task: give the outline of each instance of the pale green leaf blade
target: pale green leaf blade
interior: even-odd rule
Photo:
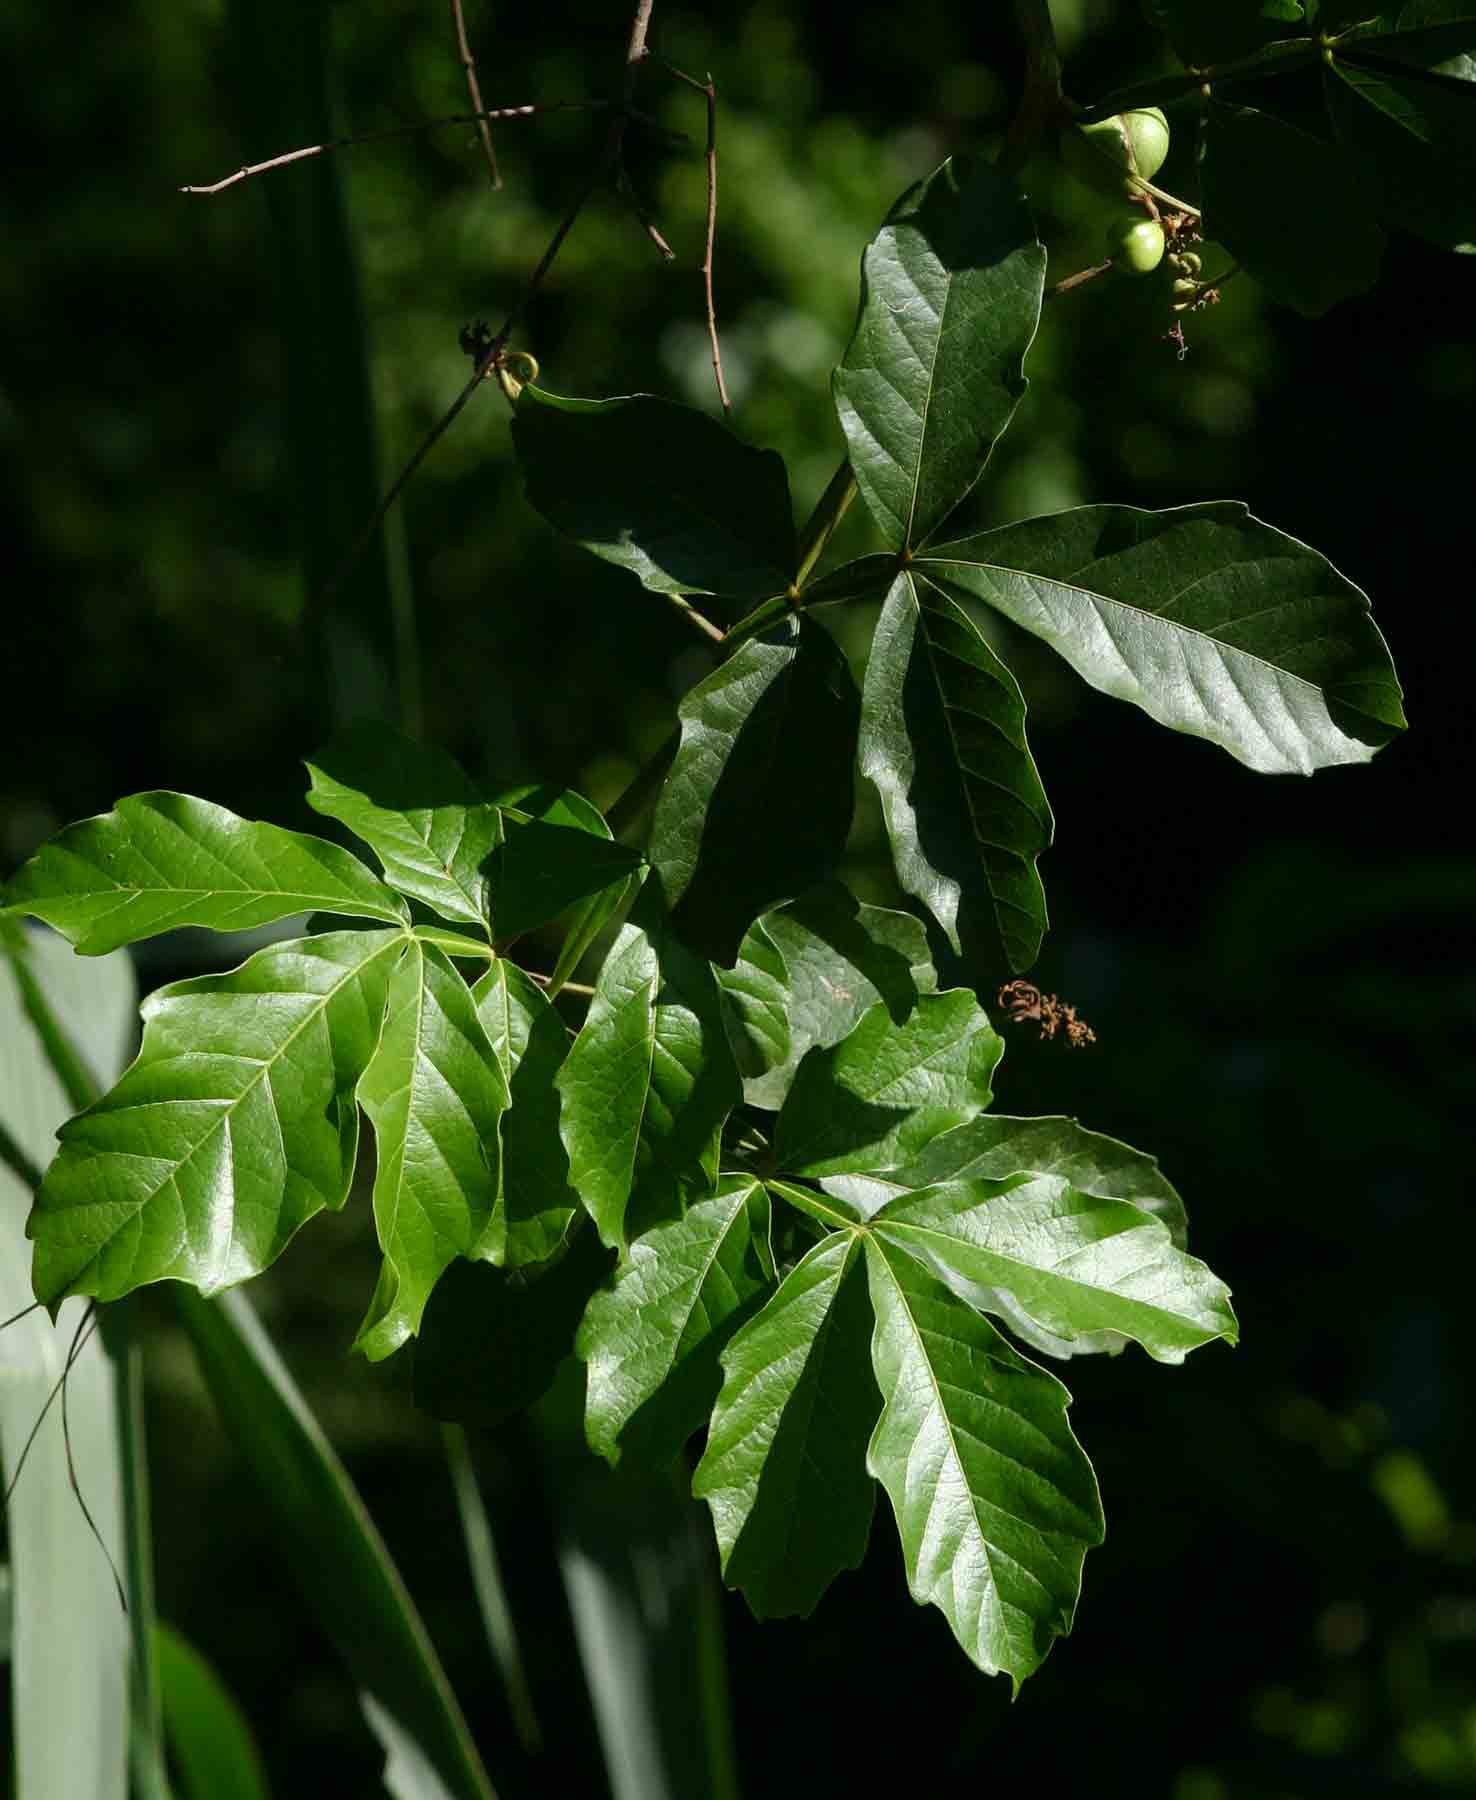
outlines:
[[[4,890],[5,909],[43,919],[69,939],[82,954],[94,955],[182,926],[236,932],[309,911],[399,923],[409,916],[403,902],[346,850],[315,837],[240,818],[221,807],[182,794],[160,791],[125,797],[112,812],[70,825],[47,843],[23,866]]]
[[[524,471],[529,501],[559,530],[594,553],[633,572],[647,588],[664,593],[710,593],[754,602],[784,591],[795,576],[797,557],[787,474],[778,454],[745,445],[722,424],[689,407],[646,394],[600,400],[565,398],[530,385],[523,389],[512,427],[514,444]]]
[[[1046,258],[1015,182],[982,158],[968,171],[953,158],[903,196],[863,255],[861,303],[856,331],[832,385],[858,486],[890,548],[916,547],[926,542],[976,483],[1026,388],[1022,365],[1038,325]]]
[[[503,1071],[510,1096],[502,1122],[502,1193],[478,1251],[509,1267],[542,1262],[563,1242],[578,1208],[578,1197],[570,1185],[568,1157],[559,1133],[560,1102],[556,1082],[571,1043],[566,1025],[541,988],[520,967],[499,958],[477,982],[471,992],[484,1030]]]
[[[373,1205],[383,1264],[374,1297],[354,1344],[372,1361],[391,1355],[418,1331],[427,1298],[444,1270],[455,1258],[477,1254],[501,1190],[500,1122],[510,1099],[506,1074],[484,1030],[470,990],[439,950],[412,940],[392,977],[380,1040],[359,1081],[356,1094],[374,1129],[378,1149]]]
[[[1015,680],[959,605],[937,586],[906,571],[892,585],[877,626],[866,673],[860,744],[861,771],[878,789],[900,885],[924,904],[946,933],[955,951],[981,961],[991,974],[1019,974],[1036,960],[1047,926],[1045,898],[1035,861],[1052,839],[1053,819],[1024,733],[1025,705]]]
[[[1069,1396],[1059,1382],[1015,1352],[996,1330],[903,1252],[874,1235],[867,1235],[867,1267],[876,1325],[871,1354],[885,1405],[868,1450],[867,1466],[887,1490],[895,1512],[911,1589],[917,1601],[939,1605],[966,1654],[986,1673],[1009,1673],[1015,1688],[1040,1665],[1054,1640],[1071,1629],[1086,1551],[1104,1538],[1096,1475],[1066,1421]]]
[[[762,1184],[748,1175],[723,1177],[712,1196],[691,1205],[682,1217],[634,1239],[611,1285],[594,1295],[581,1324],[575,1351],[587,1364],[586,1433],[590,1446],[613,1464],[627,1451],[652,1467],[667,1464],[708,1416],[723,1384],[719,1353],[771,1289],[774,1281],[768,1199]]]
[[[556,1080],[562,1102],[560,1129],[570,1162],[570,1179],[606,1244],[622,1249],[628,1237],[681,1214],[685,1206],[711,1192],[716,1179],[721,1126],[742,1095],[737,1069],[727,1038],[713,971],[676,940],[653,885],[648,885],[605,961],[584,1026]]]
[[[854,812],[854,764],[859,701],[847,663],[829,634],[811,619],[788,619],[773,632],[747,642],[681,700],[681,744],[655,809],[649,853],[677,929],[694,948],[721,964],[732,965],[745,931],[765,908],[802,892],[830,874],[844,851]]]
[[[726,1585],[741,1589],[757,1617],[808,1615],[836,1574],[860,1565],[869,1533],[875,1490],[865,1471],[866,1444],[879,1410],[865,1359],[870,1318],[857,1243],[850,1233],[834,1233],[804,1256],[766,1305],[731,1341],[721,1357],[726,1378],[712,1418],[707,1447],[693,1479],[693,1494],[710,1504]]]
[[[75,1503],[59,1409],[54,1405],[26,1452],[27,1442],[85,1319],[83,1301],[67,1302],[54,1323],[40,1309],[16,1319],[32,1303],[24,1229],[33,1193],[9,1165],[0,1161],[0,1316],[13,1321],[0,1336],[0,1462],[6,1482],[14,1478],[23,1452],[27,1463],[5,1514],[10,1583],[4,1596],[12,1725],[8,1754],[17,1792],[50,1800],[124,1800],[127,1793],[129,1631],[107,1563]],[[115,1078],[125,1061],[137,1022],[132,964],[124,953],[82,964],[59,936],[28,930],[17,950],[97,1086]],[[98,1332],[84,1343],[68,1374],[69,1437],[84,1495],[117,1567],[124,1568],[117,1373]],[[18,988],[11,956],[0,953],[0,1124],[33,1165],[44,1165],[73,1102],[48,1059]]]
[[[873,1004],[882,1001],[897,1024],[907,1017],[920,994],[936,991],[936,979],[923,924],[912,915],[858,901],[844,887],[832,882],[766,915],[748,936],[733,971],[718,976],[735,1015],[746,1102],[775,1112],[780,1109],[807,1050],[839,1042]]]
[[[934,1139],[914,1161],[891,1178],[899,1188],[920,1188],[944,1182],[975,1180],[1003,1181],[1020,1174],[1059,1176],[1081,1193],[1127,1202],[1154,1217],[1168,1230],[1172,1242],[1182,1250],[1187,1243],[1187,1221],[1181,1197],[1160,1171],[1156,1158],[1062,1116],[1020,1117],[986,1112],[967,1124]]]
[[[429,1757],[455,1800],[495,1800],[476,1746],[410,1593],[347,1473],[242,1294],[231,1292],[212,1302],[184,1288],[176,1293],[177,1311],[227,1435],[241,1457],[262,1509],[274,1526],[271,1534],[316,1620],[359,1684],[369,1690]]]
[[[898,1197],[872,1216],[872,1229],[916,1258],[976,1308],[998,1312],[1001,1291],[1015,1304],[1004,1312],[1013,1322],[1017,1306],[1030,1324],[1060,1341],[1068,1355],[1114,1347],[1118,1337],[1137,1342],[1157,1361],[1180,1364],[1188,1352],[1219,1337],[1235,1343],[1238,1330],[1225,1287],[1204,1264],[1174,1246],[1165,1226],[1126,1202],[1081,1193],[1060,1177],[1040,1175],[996,1181],[976,1179],[950,1182]]]
[[[774,1165],[786,1174],[812,1176],[852,1172],[867,1173],[900,1167],[914,1159],[932,1138],[968,1121],[989,1105],[991,1075],[1003,1052],[1002,1043],[974,995],[966,989],[921,996],[907,1018],[895,1024],[884,1002],[872,1006],[839,1044],[812,1048],[801,1063],[776,1125]]]
[[[1365,596],[1320,554],[1254,517],[1239,502],[1215,502],[1155,512],[1122,506],[1092,506],[1028,521],[937,548],[917,565],[939,581],[958,586],[1052,646],[1097,690],[1134,703],[1163,725],[1214,742],[1257,771],[1311,773],[1315,768],[1367,760],[1405,724],[1398,681]]]
[[[324,1207],[338,1208],[349,1193],[359,1134],[354,1088],[377,1043],[390,976],[408,941],[400,931],[335,932],[270,946],[230,973],[173,983],[144,1002],[144,1037],[138,1057],[112,1091],[66,1126],[28,1228],[35,1241],[33,1285],[48,1305],[73,1292],[109,1301],[159,1279],[185,1281],[208,1293],[250,1278],[273,1261],[300,1226]]]
[[[503,837],[501,809],[482,798],[460,767],[445,753],[418,743],[380,722],[367,722],[344,731],[307,762],[311,783],[307,801],[315,810],[344,824],[375,852],[391,885],[449,919],[487,931],[488,914],[486,862]]]

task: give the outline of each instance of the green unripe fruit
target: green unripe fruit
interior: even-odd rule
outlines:
[[[1151,180],[1163,164],[1169,148],[1169,127],[1161,109],[1145,108],[1118,114],[1084,127],[1069,127],[1061,136],[1061,158],[1072,174],[1092,189],[1115,198],[1141,191],[1138,179]]]
[[[1108,230],[1106,239],[1108,253],[1115,267],[1126,273],[1145,276],[1159,267],[1165,253],[1165,234],[1160,224],[1139,214],[1130,214],[1112,223]]]

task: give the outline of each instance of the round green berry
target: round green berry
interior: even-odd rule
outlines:
[[[1141,180],[1151,180],[1165,161],[1169,145],[1169,129],[1164,113],[1158,108],[1143,108],[1115,115],[1083,127],[1070,127],[1062,134],[1061,157],[1072,174],[1095,191],[1117,197],[1141,191]]]
[[[1134,212],[1114,221],[1109,227],[1106,239],[1108,253],[1115,267],[1124,272],[1137,275],[1148,275],[1160,265],[1165,251],[1165,236],[1161,224]]]

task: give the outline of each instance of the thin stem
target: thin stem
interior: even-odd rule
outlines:
[[[703,82],[666,63],[669,73],[676,79],[692,87],[705,96],[707,119],[706,163],[707,167],[707,206],[705,252],[702,268],[708,329],[716,383],[725,415],[731,416],[732,408],[724,377],[715,309],[713,275],[717,204],[716,109],[715,85],[710,71]]]
[[[677,594],[668,594],[664,597],[698,630],[712,641],[721,644],[725,639],[725,632],[690,604],[685,596]]]
[[[472,107],[479,113],[485,112],[477,75],[475,60],[469,44],[461,0],[451,0],[451,9],[454,29],[456,34],[458,54],[463,66]],[[479,134],[488,168],[491,185],[494,191],[502,189],[502,182],[487,118],[483,116],[478,120]]]
[[[1140,189],[1155,200],[1177,211],[1197,219],[1202,217],[1201,209],[1162,189],[1141,176],[1135,174],[1133,179]]]
[[[424,133],[455,124],[482,123],[492,119],[510,119],[568,110],[606,110],[611,103],[606,100],[552,102],[485,109],[356,134],[304,147],[246,166],[213,184],[181,186],[180,193],[206,196],[218,194],[244,180],[280,167],[338,150],[390,139]]]
[[[570,981],[566,981],[560,984],[558,992],[592,999],[597,990],[592,985]],[[553,979],[552,975],[531,971],[525,971],[535,983],[547,989],[551,986]]]
[[[839,465],[799,536],[799,565],[794,586],[797,590],[803,587],[857,491],[853,473],[848,458]]]
[[[1102,263],[1089,267],[1063,279],[1046,289],[1043,297],[1048,300],[1061,296],[1086,283],[1110,272],[1114,265],[1110,259]]]

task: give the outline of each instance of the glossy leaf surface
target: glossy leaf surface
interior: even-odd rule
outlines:
[[[596,554],[629,570],[648,588],[667,593],[712,593],[752,602],[782,592],[794,578],[797,558],[787,476],[778,454],[746,446],[723,425],[696,410],[647,394],[598,401],[561,397],[529,385],[521,395],[512,431],[531,503],[557,529]]]
[[[28,1230],[36,1242],[32,1284],[49,1305],[72,1292],[113,1300],[150,1281],[188,1281],[206,1293],[243,1281],[270,1264],[300,1226],[325,1206],[337,1208],[347,1196],[359,1137],[354,1088],[377,1043],[391,974],[407,944],[401,932],[372,930],[333,933],[271,946],[228,974],[179,982],[155,992],[143,1005],[144,1037],[138,1057],[113,1090],[62,1129],[60,1150],[41,1188]]]
[[[377,722],[355,727],[333,741],[307,763],[311,781],[309,805],[350,828],[379,857],[388,882],[448,919],[486,931],[488,911],[485,863],[503,834],[500,809],[481,797],[454,760]]]
[[[354,1346],[374,1361],[390,1355],[418,1330],[426,1299],[445,1268],[457,1257],[482,1253],[501,1186],[500,1121],[509,1099],[507,1076],[483,1028],[470,990],[440,951],[412,939],[392,976],[382,1034],[358,1085],[358,1097],[374,1128],[377,1151],[373,1206],[383,1263],[375,1294]]]
[[[1154,513],[1121,506],[1095,506],[1032,520],[939,547],[917,563],[920,570],[985,602],[1055,648],[1095,689],[1134,703],[1169,728],[1211,740],[1257,771],[1309,773],[1318,767],[1365,761],[1404,725],[1399,685],[1364,594],[1317,553],[1250,515],[1239,502],[1217,502]]]
[[[587,1365],[586,1433],[591,1447],[614,1464],[627,1449],[653,1467],[669,1462],[709,1415],[723,1382],[719,1352],[774,1285],[768,1195],[756,1178],[730,1174],[709,1198],[693,1203],[682,1217],[634,1239],[610,1286],[593,1296],[575,1346]]]
[[[1103,1540],[1102,1512],[1094,1472],[1065,1420],[1069,1394],[1055,1379],[1016,1353],[991,1325],[898,1248],[872,1233],[866,1240],[867,1269],[876,1324],[871,1355],[885,1405],[866,1462],[892,1500],[913,1596],[941,1607],[965,1653],[986,1673],[1007,1672],[1016,1686],[1039,1666],[1054,1639],[1071,1628],[1086,1551]]]
[[[878,789],[900,885],[927,906],[959,954],[977,958],[990,973],[1019,974],[1036,960],[1046,928],[1045,899],[1035,860],[1051,841],[1053,820],[1025,736],[1023,699],[1013,677],[960,606],[937,585],[906,571],[893,582],[877,626],[866,673],[860,752],[862,771]]]
[[[854,810],[853,772],[859,701],[847,664],[827,631],[812,620],[789,620],[765,638],[751,640],[685,696],[680,706],[681,744],[656,808],[649,855],[663,883],[674,926],[689,943],[716,962],[731,966],[745,931],[762,911],[826,878],[844,850]]]
[[[931,1139],[974,1117],[989,1104],[991,1076],[1004,1046],[971,991],[955,990],[921,997],[905,1020],[894,1023],[884,1002],[871,1006],[846,1036],[833,1046],[811,1048],[799,1067],[775,1128],[774,1162],[790,1176],[879,1171],[902,1166],[917,1157]]]
[[[742,1093],[712,970],[677,941],[650,882],[604,963],[584,1025],[556,1081],[562,1101],[560,1129],[569,1158],[570,1180],[607,1244],[620,1249],[628,1237],[681,1213],[685,1206],[711,1192],[717,1176],[720,1128]]]
[[[866,1548],[875,1495],[865,1467],[866,1446],[879,1409],[865,1363],[870,1320],[859,1247],[849,1235],[836,1233],[810,1251],[788,1276],[762,1311],[738,1332],[722,1355],[725,1381],[712,1420],[706,1451],[693,1478],[693,1494],[709,1503],[727,1585],[741,1589],[758,1618],[809,1614],[836,1574],[859,1565]]]
[[[1022,364],[1038,324],[1046,260],[1023,199],[1011,180],[982,158],[969,170],[953,158],[903,196],[863,255],[861,304],[855,335],[833,380],[834,396],[856,481],[889,548],[923,545],[975,484],[1026,388]]]
[[[397,923],[409,917],[403,902],[349,852],[322,839],[241,818],[206,801],[162,790],[121,799],[114,811],[68,827],[40,849],[3,890],[5,907],[46,920],[85,954],[93,955],[186,925],[235,932],[310,910]]]

